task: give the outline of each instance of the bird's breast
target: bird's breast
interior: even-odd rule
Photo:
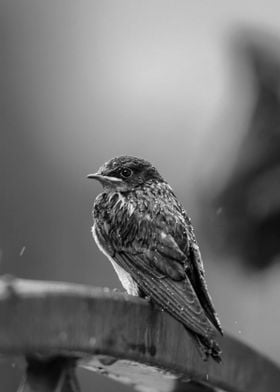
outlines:
[[[95,219],[101,218],[106,220],[111,219],[115,216],[120,212],[125,212],[129,215],[132,215],[135,209],[135,204],[131,198],[125,196],[120,192],[112,192],[108,193],[104,192],[97,197],[94,204],[93,215]]]
[[[92,227],[92,234],[95,241],[97,245],[100,250],[110,261],[122,285],[129,295],[138,296],[139,294],[139,289],[137,284],[133,279],[130,274],[117,264],[113,258],[107,251],[102,244],[99,237],[98,232],[96,225],[96,222]]]
[[[129,193],[114,192],[108,193],[104,193],[98,196],[95,202],[93,216],[98,227],[110,243],[111,247],[119,251],[130,249],[137,251],[141,248],[149,248],[158,236],[160,241],[162,240],[161,236],[169,234],[173,236],[178,245],[183,247],[184,250],[187,246],[187,229],[183,215],[176,210],[176,199],[171,203],[168,197],[168,189],[162,188],[156,190],[150,187],[144,187]]]

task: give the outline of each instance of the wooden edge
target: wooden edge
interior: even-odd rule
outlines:
[[[23,280],[4,276],[0,281],[0,352],[4,355],[36,355],[41,357],[62,355],[79,358],[79,365],[102,373],[141,388],[152,387],[163,392],[172,390],[177,380],[191,380],[228,391],[241,392],[263,392],[277,388],[280,384],[280,370],[278,366],[246,345],[227,335],[218,339],[223,351],[223,364],[217,364],[211,359],[207,362],[202,361],[191,338],[182,326],[165,312],[158,311],[145,300],[103,289],[73,284]]]

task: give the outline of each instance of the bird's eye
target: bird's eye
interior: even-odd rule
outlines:
[[[132,170],[128,168],[123,168],[120,173],[123,178],[127,178],[131,176],[132,174]]]

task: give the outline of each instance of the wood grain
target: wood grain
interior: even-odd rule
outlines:
[[[156,391],[166,392],[174,390],[176,384],[177,390],[182,390],[178,385],[191,380],[202,385],[234,392],[262,392],[277,390],[280,384],[280,368],[271,361],[249,347],[227,335],[218,339],[223,351],[223,361],[220,365],[211,360],[207,362],[202,361],[189,335],[179,323],[167,314],[156,309],[145,300],[103,289],[72,284],[22,280],[4,276],[0,281],[0,352],[5,355],[15,356],[35,356],[41,358],[63,356],[71,358],[78,358],[78,365],[101,373],[130,384],[135,385],[138,389],[151,388]]]

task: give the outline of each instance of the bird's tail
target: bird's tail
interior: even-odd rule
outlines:
[[[195,344],[198,350],[201,357],[204,361],[207,361],[210,355],[216,362],[220,363],[223,361],[222,360],[221,356],[222,352],[218,344],[215,340],[207,338],[192,332],[188,330],[191,334],[194,339]]]

